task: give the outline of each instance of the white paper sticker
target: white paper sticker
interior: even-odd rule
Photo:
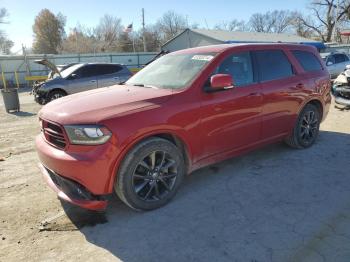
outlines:
[[[208,61],[212,60],[214,56],[210,55],[194,55],[192,58],[192,60],[195,60]]]

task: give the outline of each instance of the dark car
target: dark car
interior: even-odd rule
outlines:
[[[136,210],[150,210],[164,205],[174,197],[185,175],[197,169],[272,143],[284,141],[291,147],[303,149],[312,146],[318,137],[320,122],[326,118],[331,103],[329,74],[316,49],[310,46],[294,44],[240,44],[202,47],[182,50],[165,55],[154,61],[117,88],[105,88],[74,95],[54,101],[43,107],[39,114],[42,132],[36,139],[36,146],[41,163],[40,167],[45,179],[62,199],[85,208],[98,210],[106,207],[109,194],[115,191],[122,201]]]
[[[67,68],[61,71],[54,64],[47,62],[45,63],[54,73],[53,77],[44,82],[37,84],[33,89],[33,93],[37,102],[43,104],[64,96],[80,92],[98,88],[110,86],[122,83],[129,79],[132,74],[125,65],[109,63],[82,63],[71,65]]]

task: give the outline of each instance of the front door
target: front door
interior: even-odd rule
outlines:
[[[255,143],[260,140],[261,132],[261,116],[262,99],[260,86],[257,82],[253,72],[253,65],[250,52],[241,52],[231,54],[222,61],[213,74],[230,74],[234,82],[234,88],[226,90],[213,92],[202,92],[201,117],[201,132],[203,153],[202,158],[228,151],[240,149]]]
[[[82,67],[81,67],[71,74],[67,79],[69,87],[69,94],[85,91],[97,88],[97,65],[87,65]]]

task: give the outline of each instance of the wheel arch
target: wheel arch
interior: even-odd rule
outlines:
[[[48,92],[48,96],[54,92],[55,91],[59,91],[63,92],[67,95],[69,94],[63,89],[59,87],[56,87],[52,89]]]
[[[324,111],[323,105],[321,101],[317,99],[313,99],[309,101],[303,106],[303,109],[306,105],[311,104],[317,107],[319,111],[320,115],[320,119],[323,119],[323,115]]]
[[[172,143],[180,149],[184,157],[185,166],[186,174],[190,172],[192,164],[192,154],[189,145],[185,141],[183,137],[177,133],[168,130],[166,131],[154,131],[151,133],[149,133],[132,140],[132,142],[125,146],[121,151],[115,162],[113,170],[108,186],[108,191],[113,191],[113,185],[117,176],[118,171],[122,162],[125,158],[129,151],[136,146],[146,140],[153,138],[161,138],[166,140]]]

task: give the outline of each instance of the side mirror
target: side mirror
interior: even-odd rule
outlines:
[[[72,73],[69,77],[70,80],[78,78],[78,75],[74,73]]]
[[[327,61],[326,65],[329,66],[333,65],[333,62],[331,61]]]
[[[232,76],[228,74],[216,74],[211,77],[210,82],[211,88],[215,90],[221,90],[230,89],[234,87],[233,82]]]

